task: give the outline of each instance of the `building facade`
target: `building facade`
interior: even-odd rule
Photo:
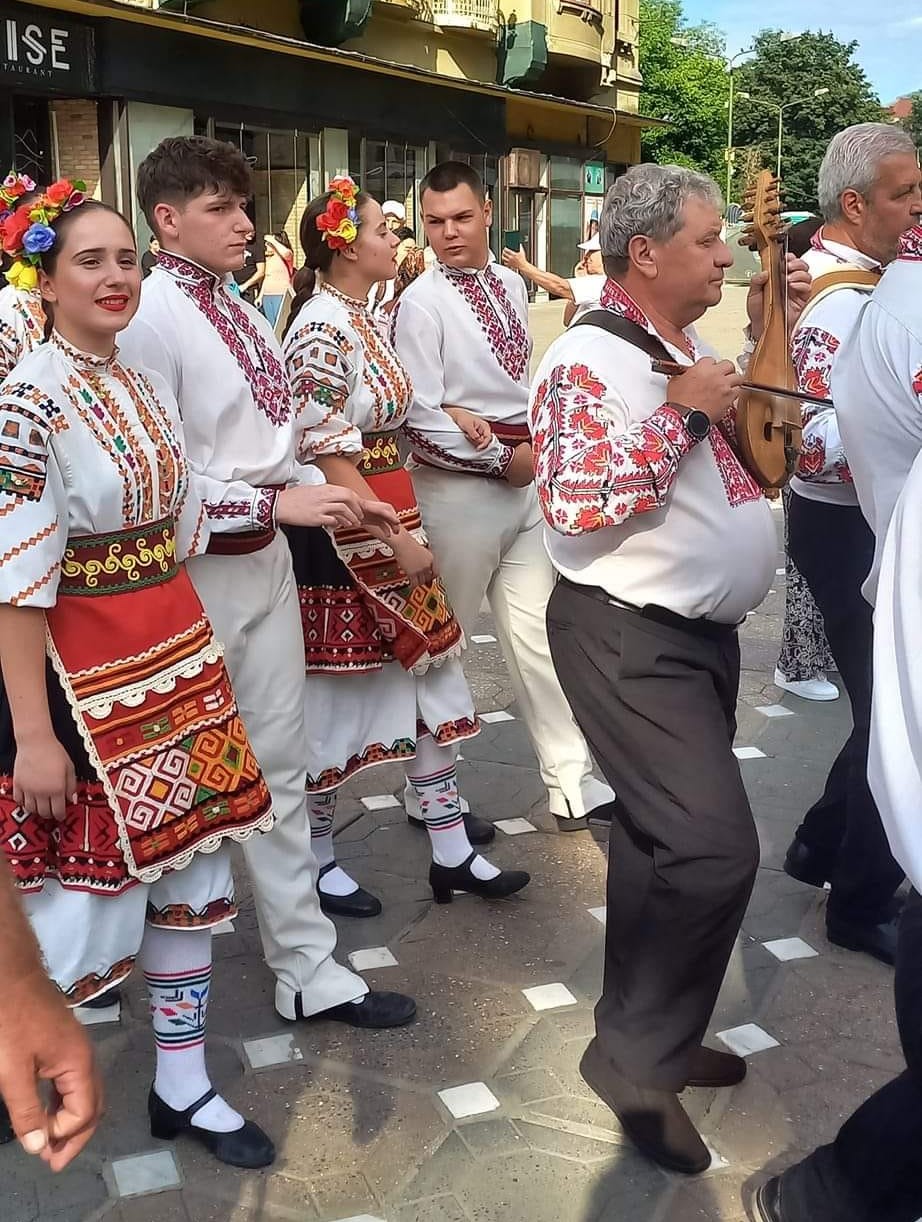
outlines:
[[[377,199],[400,199],[418,233],[417,190],[421,177],[437,161],[453,155],[477,165],[489,187],[495,204],[494,247],[514,233],[537,265],[568,275],[610,181],[639,158],[640,132],[649,121],[638,114],[637,0],[268,0],[79,0],[0,0],[0,160],[45,181],[60,174],[85,179],[94,193],[135,218],[142,243],[148,235],[134,204],[135,169],[151,147],[168,134],[208,133],[238,145],[253,165],[256,188],[252,217],[260,232],[286,231],[300,259],[296,233],[306,204],[334,174],[348,172]]]

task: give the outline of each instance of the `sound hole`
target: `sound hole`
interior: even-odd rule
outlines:
[[[771,443],[773,440],[772,433],[773,427],[772,422],[769,420],[764,423],[763,429],[764,439],[767,443]]]

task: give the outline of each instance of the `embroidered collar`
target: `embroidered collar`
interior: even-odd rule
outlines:
[[[249,308],[225,290],[223,279],[195,262],[162,250],[158,256],[157,268],[162,268],[193,303],[215,330],[247,381],[255,406],[278,428],[293,418],[294,410],[291,389],[281,358],[281,352],[274,340],[266,337],[250,314]]]
[[[81,350],[67,341],[56,329],[51,332],[50,342],[61,351],[64,356],[82,373],[93,373],[106,371],[117,362],[119,354],[118,346],[113,346],[113,352],[107,357],[103,357]]]
[[[358,310],[362,312],[367,312],[367,301],[354,298],[344,293],[324,280],[320,291],[327,293],[333,298],[338,301],[350,310]]]
[[[161,249],[157,257],[156,267],[163,270],[178,280],[201,286],[208,286],[213,292],[223,281],[223,277],[199,264],[183,256]]]
[[[879,261],[856,248],[824,237],[824,226],[815,232],[810,241],[811,248],[826,254],[835,259],[839,264],[857,266],[863,269],[870,270],[880,269],[881,265]]]
[[[500,277],[489,262],[483,269],[456,269],[440,263],[436,266],[448,283],[456,289],[474,315],[498,364],[514,382],[520,382],[526,371],[530,353],[527,331],[512,302]]]
[[[922,223],[909,229],[901,236],[897,259],[903,261],[922,261]]]
[[[630,320],[657,338],[675,348],[675,344],[661,336],[641,308],[623,286],[609,277],[600,297],[600,306],[604,309],[610,310],[617,315]],[[697,345],[694,338],[683,329],[686,342],[685,351],[692,359],[696,359]]]

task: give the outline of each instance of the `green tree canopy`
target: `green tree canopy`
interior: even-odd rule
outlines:
[[[912,105],[911,113],[908,118],[904,120],[902,125],[912,137],[917,146],[922,146],[922,91],[917,91],[909,95]]]
[[[642,113],[669,121],[670,127],[644,131],[642,139],[642,156],[645,160],[686,165],[723,179],[726,138],[728,79],[724,64],[724,36],[710,23],[691,26],[684,22],[681,0],[640,0],[640,68],[643,79],[640,101]]]
[[[817,178],[819,166],[830,138],[844,128],[858,122],[881,121],[886,116],[862,68],[853,60],[857,42],[842,43],[830,33],[808,32],[793,40],[781,41],[781,31],[764,30],[754,39],[755,57],[735,69],[734,142],[735,147],[759,146],[763,166],[775,170],[778,132],[778,106],[804,98],[804,102],[786,109],[783,115],[782,161],[782,197],[786,208],[817,210]],[[814,90],[827,88],[829,92],[816,98]],[[734,196],[740,192],[743,184],[734,183]],[[751,94],[751,101],[739,96],[742,91]]]

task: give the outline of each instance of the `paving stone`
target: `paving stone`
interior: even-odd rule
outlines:
[[[500,1103],[484,1082],[473,1082],[443,1089],[438,1092],[438,1097],[455,1119],[463,1119],[495,1110],[500,1107]]]
[[[564,1131],[549,1124],[539,1124],[520,1119],[514,1122],[517,1130],[532,1149],[563,1157],[586,1164],[611,1159],[613,1143],[596,1140]]]
[[[106,1222],[111,1218],[113,1222],[193,1222],[187,1209],[181,1192],[173,1191],[121,1201],[112,1214],[106,1214]],[[193,1220],[197,1222],[197,1214]]]
[[[523,1145],[522,1137],[510,1121],[505,1119],[491,1119],[463,1125],[458,1130],[458,1134],[467,1148],[474,1157],[485,1161],[506,1156],[519,1150]]]
[[[577,999],[566,986],[560,983],[553,983],[544,985],[530,987],[522,990],[526,999],[533,1009],[539,1012],[577,1004]]]
[[[389,1218],[396,1222],[469,1222],[469,1216],[462,1208],[455,1196],[443,1196],[426,1202],[419,1202],[405,1206],[389,1214]]]
[[[111,1171],[118,1196],[127,1197],[159,1192],[180,1186],[181,1179],[177,1163],[172,1150],[157,1149],[143,1152],[114,1161],[111,1165]]]
[[[493,1085],[503,1100],[513,1104],[526,1104],[558,1095],[564,1092],[563,1081],[549,1069],[535,1068],[512,1074],[497,1077]]]
[[[574,1128],[594,1129],[614,1133],[620,1133],[620,1127],[612,1111],[595,1096],[582,1098],[567,1094],[541,1100],[533,1104],[529,1109],[527,1115],[558,1122],[562,1122]]]
[[[376,1203],[373,1191],[365,1176],[359,1173],[348,1175],[332,1175],[312,1182],[314,1202],[321,1217],[343,1219],[365,1216],[376,1213]]]
[[[755,1054],[777,1046],[778,1042],[773,1036],[755,1023],[750,1023],[716,1033],[719,1039],[732,1051],[741,1056],[745,1056]]]

